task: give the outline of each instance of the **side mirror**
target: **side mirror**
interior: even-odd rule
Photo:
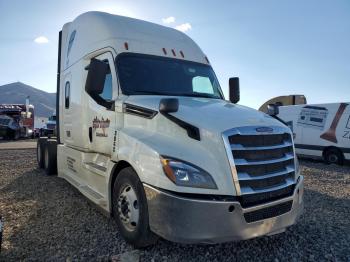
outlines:
[[[85,87],[85,91],[99,104],[107,108],[108,109],[113,110],[114,101],[108,101],[104,99],[99,95],[103,93],[106,75],[111,72],[110,71],[108,64],[104,62],[97,59],[93,58],[90,63],[85,69],[87,69],[88,73]]]
[[[173,113],[178,111],[179,105],[179,100],[176,98],[163,98],[165,99],[161,99],[159,106],[159,111],[162,113]]]
[[[279,109],[278,105],[274,104],[268,104],[267,107],[267,114],[271,116],[275,116],[279,114]]]
[[[231,102],[235,104],[240,101],[240,93],[239,82],[239,78],[237,77],[233,77],[229,79],[229,98],[230,102]]]
[[[109,70],[109,66],[105,63],[101,61],[94,58],[92,59],[91,60],[90,65],[84,68],[88,70],[88,73],[85,88],[86,92],[92,96],[93,97],[98,95],[102,93],[103,92],[105,77]]]

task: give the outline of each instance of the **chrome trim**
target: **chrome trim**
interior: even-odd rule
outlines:
[[[265,189],[253,189],[250,187],[241,187],[241,190],[242,194],[247,195],[252,194],[256,194],[270,192],[276,191],[281,189],[285,188],[294,184],[294,179],[291,179],[287,178],[285,183],[283,185],[270,187]]]
[[[283,144],[272,146],[254,147],[244,147],[240,144],[231,144],[231,150],[235,150],[237,151],[242,150],[247,151],[252,150],[265,150],[276,149],[288,147],[293,146],[292,142],[284,142]]]
[[[248,161],[244,159],[235,159],[234,161],[236,165],[260,165],[276,163],[281,162],[287,161],[293,159],[294,159],[294,154],[286,153],[285,152],[285,156],[281,158],[268,160],[258,161]]]
[[[269,178],[285,175],[289,174],[290,173],[295,172],[295,169],[291,166],[293,165],[288,165],[290,166],[286,166],[286,170],[284,171],[271,173],[261,176],[251,176],[247,173],[242,173],[238,172],[238,175],[239,181],[256,180],[264,179]]]
[[[222,135],[223,140],[227,158],[230,166],[231,174],[234,186],[235,186],[236,194],[237,195],[241,195],[241,193],[238,176],[234,161],[230,143],[228,137],[233,134],[232,133],[233,131],[231,130],[230,130],[223,132]]]
[[[223,133],[228,136],[235,135],[239,135],[237,134],[244,135],[275,135],[287,133],[290,133],[290,131],[287,127],[275,126],[271,126],[269,127],[273,128],[273,132],[256,132],[258,131],[254,130],[260,126],[245,126],[243,127],[234,128],[224,131]]]
[[[261,126],[246,126],[223,131],[222,136],[227,157],[230,167],[233,183],[236,190],[236,195],[259,193],[277,190],[288,186],[296,182],[296,173],[292,183],[290,179],[286,179],[286,183],[284,185],[276,187],[270,187],[263,190],[255,190],[245,187],[242,189],[239,182],[243,176],[243,180],[251,180],[264,179],[285,174],[287,174],[296,170],[295,161],[293,165],[294,169],[290,165],[286,165],[287,170],[284,172],[279,172],[267,174],[260,176],[252,177],[245,173],[238,173],[236,167],[237,166],[246,166],[270,164],[287,161],[296,158],[293,140],[293,136],[287,127],[277,126],[268,126],[272,128],[272,132],[258,132],[255,130]],[[230,144],[229,137],[235,135],[274,135],[279,135],[289,133],[291,141],[285,140],[283,144],[273,146],[251,147],[245,147],[239,144]],[[263,150],[283,148],[284,147],[292,147],[292,153],[285,153],[283,158],[258,161],[248,161],[244,159],[234,159],[232,150]]]

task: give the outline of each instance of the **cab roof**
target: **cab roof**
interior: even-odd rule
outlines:
[[[129,52],[156,55],[182,59],[207,64],[209,63],[205,55],[194,41],[185,34],[175,29],[137,19],[100,12],[86,12],[79,16],[73,21],[64,25],[62,32],[62,65],[61,70],[65,69],[86,55],[96,50],[106,47],[110,47],[114,49],[116,53]]]

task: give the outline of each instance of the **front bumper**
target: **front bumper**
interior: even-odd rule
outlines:
[[[204,243],[208,244],[247,239],[265,235],[273,235],[285,231],[286,228],[294,224],[303,211],[303,178],[301,175],[292,196],[261,205],[243,209],[239,202],[202,200],[179,197],[144,184],[145,191],[148,203],[149,221],[150,227],[153,232],[167,240],[184,243]],[[244,215],[246,213],[278,205],[289,201],[293,201],[290,211],[274,217],[249,223],[246,222]],[[235,208],[232,212],[232,206]]]

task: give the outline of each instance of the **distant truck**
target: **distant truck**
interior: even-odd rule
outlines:
[[[56,113],[52,114],[54,115],[49,116],[48,120],[45,124],[42,129],[41,136],[47,136],[49,137],[54,136],[54,135],[56,131]]]
[[[65,179],[102,210],[115,219],[121,234],[128,242],[140,247],[153,244],[159,236],[171,241],[186,243],[215,243],[278,234],[295,224],[303,209],[303,180],[295,154],[292,133],[288,127],[268,115],[237,104],[239,100],[239,79],[235,77],[229,79],[229,101],[225,100],[218,81],[207,57],[193,40],[183,33],[171,28],[135,19],[98,12],[89,12],[79,16],[72,22],[65,24],[59,35],[57,94],[57,138],[39,138],[37,145],[38,164],[49,174],[56,174]]]
[[[343,164],[344,160],[350,160],[350,102],[345,102],[343,103],[316,104],[279,106],[277,116],[285,122],[290,128],[294,134],[294,138],[296,153],[299,155],[311,157],[322,158],[328,163],[332,163]]]
[[[29,100],[24,104],[0,104],[0,137],[7,139],[12,139],[16,140],[20,138],[34,138],[34,106],[29,104]]]

